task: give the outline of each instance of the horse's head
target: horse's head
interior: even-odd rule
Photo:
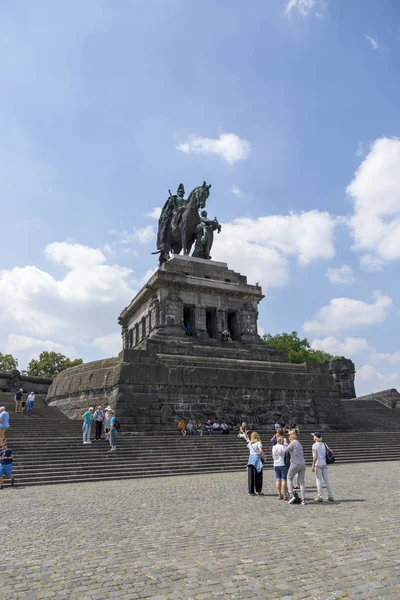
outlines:
[[[205,206],[210,193],[211,184],[207,185],[205,181],[204,181],[202,186],[198,186],[198,194],[197,201],[198,209],[203,209]]]
[[[206,202],[210,192],[211,184],[207,185],[205,180],[202,185],[197,187],[190,193],[186,202],[187,207],[192,208],[196,207],[199,210],[205,208]]]

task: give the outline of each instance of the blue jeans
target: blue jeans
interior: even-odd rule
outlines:
[[[111,447],[115,447],[116,445],[116,430],[117,429],[113,428],[110,433],[109,442]]]
[[[91,423],[90,425],[85,423],[82,430],[83,432],[83,443],[87,443],[90,442],[91,427]]]
[[[32,412],[32,411],[34,404],[33,402],[28,401],[26,409],[26,412]]]
[[[288,467],[284,466],[276,466],[274,467],[275,475],[277,480],[282,480],[286,481],[287,477]]]

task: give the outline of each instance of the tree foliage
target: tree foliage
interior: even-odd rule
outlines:
[[[14,358],[11,354],[4,354],[0,353],[0,371],[3,372],[10,372],[18,368],[18,359]]]
[[[31,360],[27,368],[27,373],[29,376],[49,378],[53,377],[65,369],[82,364],[82,359],[77,359],[73,360],[59,353],[46,351],[40,353],[38,360],[34,359]]]
[[[323,363],[333,358],[330,354],[321,350],[315,350],[311,348],[307,338],[300,339],[296,331],[293,331],[291,334],[285,333],[273,335],[269,334],[264,334],[263,338],[266,344],[288,353],[289,362],[294,363],[302,363],[306,362]]]

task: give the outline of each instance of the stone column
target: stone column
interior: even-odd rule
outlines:
[[[122,343],[122,347],[123,349],[127,349],[129,348],[128,333],[128,328],[126,325],[122,325],[121,328]]]
[[[194,325],[196,334],[199,339],[208,340],[209,337],[206,326],[206,309],[203,307],[195,307],[195,321]]]

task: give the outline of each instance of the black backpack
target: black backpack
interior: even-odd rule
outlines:
[[[285,465],[288,469],[290,467],[291,459],[290,452],[286,452],[285,455],[284,459]]]
[[[293,493],[293,496],[295,497],[295,501],[294,499],[293,504],[301,504],[301,500],[299,496],[295,490]]]
[[[335,460],[335,456],[332,450],[325,444],[326,454],[326,461],[327,465],[334,463],[336,459]]]

